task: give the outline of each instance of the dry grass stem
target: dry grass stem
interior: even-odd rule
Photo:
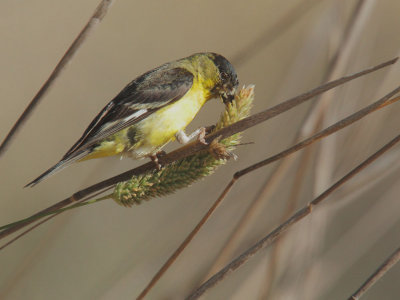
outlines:
[[[232,179],[218,198],[203,217],[196,226],[185,239],[181,244],[169,258],[166,262],[154,276],[149,283],[136,299],[143,299],[151,289],[174,262],[199,231],[209,218],[215,210],[221,203],[231,189],[234,184],[236,180]]]
[[[332,125],[316,134],[289,148],[273,156],[252,165],[235,173],[234,178],[238,178],[243,176],[255,170],[273,162],[293,153],[335,132],[361,119],[361,118],[374,111],[397,101],[400,100],[400,97],[396,97],[391,99],[391,97],[400,92],[400,87],[398,87],[392,91],[382,98],[374,103],[364,108],[344,119]]]
[[[105,188],[85,198],[78,200],[73,196],[62,201],[23,220],[14,223],[12,224],[16,224],[8,228],[8,225],[2,226],[7,228],[1,231],[0,230],[0,235],[5,232],[4,236],[0,238],[4,238],[13,233],[45,217],[48,217],[43,220],[32,226],[13,238],[9,241],[0,247],[0,251],[7,247],[34,229],[50,220],[54,217],[72,208],[81,206],[85,205],[88,201],[94,197],[98,196],[111,188]]]
[[[311,213],[313,208],[319,204],[329,196],[334,191],[373,162],[400,141],[400,135],[398,135],[388,143],[381,148],[344,176],[334,184],[313,200],[306,206],[299,210],[287,220],[266,236],[236,258],[192,293],[186,299],[197,299],[209,289],[213,287],[225,278],[229,274],[238,268],[252,257],[261,249],[263,249],[269,246],[293,225]]]
[[[293,214],[297,206],[301,190],[305,178],[305,173],[309,164],[311,157],[312,152],[312,148],[307,148],[301,154],[297,168],[294,180],[284,213],[283,214],[279,223],[282,223]],[[278,264],[281,252],[282,242],[286,235],[282,235],[281,239],[278,240],[275,244],[270,255],[269,264],[267,264],[266,279],[267,279],[261,287],[261,299],[269,299],[271,294],[271,289],[277,274],[278,268]]]
[[[390,255],[380,267],[365,281],[362,285],[349,299],[350,300],[356,300],[363,296],[367,291],[397,263],[400,259],[400,248],[398,248],[394,253]]]
[[[34,109],[39,103],[61,73],[72,59],[74,55],[83,43],[104,17],[113,1],[114,0],[102,0],[89,20],[58,63],[48,78],[34,97],[8,133],[0,146],[0,156],[4,154],[9,144],[32,113]]]
[[[56,213],[38,222],[29,228],[25,230],[21,233],[14,237],[6,243],[1,246],[0,247],[0,251],[2,250],[16,241],[42,224],[50,220],[60,214],[61,213]]]
[[[308,269],[311,275],[330,268],[330,276],[321,278],[318,285],[313,293],[314,299],[320,299],[331,292],[337,282],[348,274],[353,266],[373,248],[380,241],[382,237],[388,234],[398,221],[398,212],[400,205],[394,206],[390,199],[396,199],[398,193],[393,189],[397,182],[393,182],[389,187],[387,191],[379,196],[379,201],[374,202],[365,213],[361,214],[350,228],[345,231],[345,233],[338,238],[331,247],[319,257],[314,259],[311,268]],[[374,163],[365,170],[335,192],[335,198],[341,200],[325,206],[328,216],[337,216],[343,208],[345,204],[354,203],[356,199],[360,200],[367,197],[372,189],[363,189],[355,200],[353,195],[343,195],[342,190],[344,189],[355,180],[366,173],[378,163],[382,161],[387,155],[397,151],[391,151]],[[336,253],[343,253],[344,251],[347,255],[342,258],[342,263],[334,268],[331,268],[333,259]],[[374,227],[365,232],[365,229],[371,224],[371,220],[375,220]],[[357,240],[357,247],[349,247],[355,240]]]
[[[217,257],[207,272],[201,283],[205,282],[205,281],[219,270],[227,263],[227,259],[231,257],[233,253],[237,248],[240,242],[251,227],[252,223],[251,221],[257,218],[262,212],[261,208],[265,203],[264,199],[270,198],[283,178],[291,163],[295,158],[294,156],[290,156],[283,159],[268,178],[262,188],[257,194],[254,201],[252,202],[236,225],[224,246],[222,250],[218,253]]]
[[[336,62],[332,68],[328,80],[344,74],[354,55],[360,42],[364,30],[370,19],[374,6],[374,0],[358,0],[349,19],[349,23],[344,33],[343,40],[339,46]],[[314,196],[318,195],[332,183],[335,174],[336,160],[339,136],[335,136],[329,139],[325,139],[319,146],[314,165]],[[298,250],[295,255],[300,259],[294,260],[294,264],[306,264],[312,262],[312,257],[317,257],[322,250],[327,227],[330,221],[330,218],[325,209],[320,209],[313,217],[313,224],[306,229],[302,231],[304,238],[308,238],[307,247]],[[324,94],[318,104],[324,107],[323,120],[324,127],[335,119],[337,119],[340,112],[352,110],[348,105],[347,109],[343,109],[345,104],[332,102],[331,100],[340,97],[339,92],[336,90]],[[315,281],[323,275],[324,270],[317,270],[314,272],[305,272],[302,293],[301,297],[312,299],[315,292],[314,285]],[[300,296],[295,287],[291,294]],[[297,269],[295,265],[291,264],[291,269]],[[307,257],[306,261],[300,257]]]

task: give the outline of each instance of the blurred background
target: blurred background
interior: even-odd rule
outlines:
[[[400,1],[382,1],[288,0],[211,1],[207,0],[175,1],[115,1],[105,18],[80,49],[25,125],[0,161],[0,225],[26,217],[63,199],[85,187],[139,165],[145,162],[114,158],[100,159],[73,165],[31,189],[22,187],[60,159],[103,106],[136,76],[163,63],[203,51],[212,51],[225,55],[235,66],[242,84],[256,84],[254,113],[313,88],[326,81],[367,68],[399,55],[400,45]],[[328,126],[378,99],[399,84],[400,63],[357,80],[324,95],[320,101],[307,103],[245,132],[242,142],[255,142],[237,149],[238,160],[229,162],[210,177],[170,196],[152,200],[129,209],[118,206],[110,200],[62,214],[0,252],[0,299],[131,299],[136,297],[212,204],[236,171],[285,149],[296,141]],[[400,243],[399,150],[397,146],[331,196],[309,216],[289,230],[274,246],[260,252],[205,295],[203,299],[341,299],[349,297]],[[253,172],[239,181],[208,223],[148,295],[147,299],[182,299],[203,281],[266,234],[399,133],[399,104],[394,104],[286,159]],[[100,0],[72,1],[39,0],[35,1],[3,0],[0,5],[0,139],[4,137],[92,14]],[[399,299],[400,266],[396,266],[365,295],[364,299]],[[220,101],[212,101],[205,106],[188,130],[215,123],[224,108]],[[178,143],[171,143],[166,151],[179,147]]]

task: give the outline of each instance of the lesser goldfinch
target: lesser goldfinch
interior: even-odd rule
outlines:
[[[213,98],[219,97],[226,103],[232,101],[238,84],[237,74],[229,61],[221,55],[214,53],[198,53],[191,56],[167,63],[143,74],[132,81],[112,100],[103,108],[90,124],[81,137],[62,158],[60,161],[26,186],[33,186],[49,176],[75,162],[96,158],[115,155],[125,155],[135,158],[151,157],[156,161],[157,154],[165,144],[175,139],[180,143],[184,143],[204,133],[204,127],[187,136],[184,130],[207,101]]]

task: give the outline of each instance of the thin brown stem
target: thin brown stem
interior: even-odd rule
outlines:
[[[204,282],[224,266],[232,256],[233,252],[237,249],[239,241],[243,238],[250,229],[251,221],[259,216],[262,212],[263,199],[269,198],[273,193],[277,187],[279,182],[284,176],[292,160],[288,159],[286,160],[282,160],[280,164],[273,171],[266,181],[262,189],[256,195],[255,199],[247,209],[241,218],[235,226],[232,232],[224,246],[218,254],[217,257],[208,271],[200,283],[200,284]]]
[[[226,266],[207,281],[191,294],[186,299],[197,299],[209,289],[213,287],[225,278],[229,274],[238,268],[252,257],[261,249],[263,249],[269,246],[274,242],[293,225],[311,213],[313,208],[319,204],[325,199],[334,191],[382,155],[400,141],[400,135],[398,135],[388,143],[344,176],[338,181],[312,201],[306,206],[299,210],[293,215],[266,236],[233,260]]]
[[[0,251],[8,246],[28,233],[35,228],[67,210],[87,204],[90,199],[99,195],[110,189],[109,187],[98,192],[83,199],[77,200],[73,196],[60,202],[55,205],[44,210],[28,218],[29,220],[19,223],[19,222],[14,226],[10,228],[10,232],[6,236],[16,231],[17,230],[27,226],[45,217],[47,217],[46,219],[36,224],[30,228],[26,230],[21,233],[2,246],[0,246]],[[57,204],[61,203],[62,202],[66,205],[57,208]],[[0,237],[2,233],[7,231],[7,229],[0,232]],[[66,206],[72,203],[74,203],[67,207]],[[67,203],[71,200],[72,202]]]
[[[5,153],[7,147],[12,140],[32,113],[34,109],[39,103],[52,85],[71,60],[77,51],[89,35],[105,16],[113,0],[102,0],[89,20],[58,63],[48,78],[23,112],[6,136],[0,146],[0,156]]]
[[[298,164],[294,180],[284,213],[283,214],[280,219],[280,223],[284,222],[288,218],[292,215],[295,210],[298,203],[301,188],[303,185],[303,181],[305,178],[305,173],[311,157],[312,148],[306,148],[302,154],[299,160],[299,166]],[[262,286],[261,293],[261,299],[269,299],[269,297],[274,280],[278,267],[279,256],[283,240],[285,238],[285,234],[279,241],[277,241],[273,248],[270,256],[268,269],[266,271],[266,277],[267,279]]]
[[[379,266],[379,267],[362,285],[350,298],[347,299],[352,300],[356,300],[360,298],[362,296],[382,277],[400,260],[400,248],[399,248],[395,250],[395,252],[391,254],[389,258],[387,258],[383,264]]]
[[[47,213],[53,212],[66,206],[76,201],[74,197],[75,196],[72,196],[59,202],[29,217],[33,219],[33,220],[22,223],[17,224],[14,226],[0,231],[0,239],[4,238],[13,233],[24,227],[29,225],[37,220],[35,217],[39,217]]]
[[[400,92],[400,86],[395,89],[383,97],[379,100],[344,119],[341,120],[325,129],[295,145],[271,157],[250,166],[235,173],[234,178],[238,178],[255,170],[273,162],[293,153],[339,130],[359,120],[368,114],[399,100],[400,97],[396,97],[391,99],[391,97]]]
[[[231,189],[234,184],[236,180],[232,179],[225,188],[224,190],[218,198],[196,226],[181,244],[169,258],[155,275],[149,283],[145,288],[139,295],[137,298],[138,300],[144,298],[150,290],[167,270],[177,258],[180,254],[186,247],[201,228],[211,216],[212,214],[220,204],[225,197]]]
[[[27,229],[18,235],[16,236],[6,243],[4,245],[0,246],[0,251],[7,247],[8,246],[13,243],[17,240],[39,226],[40,225],[48,221],[56,216],[60,214],[61,213],[57,213],[57,214],[52,215],[42,220],[31,227]]]

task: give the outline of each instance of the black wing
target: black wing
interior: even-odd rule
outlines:
[[[81,138],[77,142],[65,155],[63,160],[95,144],[105,138],[127,127],[132,125],[145,118],[159,109],[183,97],[191,87],[193,83],[193,74],[182,68],[165,69],[169,66],[165,65],[146,73],[136,79],[129,84],[98,114],[85,131]]]

